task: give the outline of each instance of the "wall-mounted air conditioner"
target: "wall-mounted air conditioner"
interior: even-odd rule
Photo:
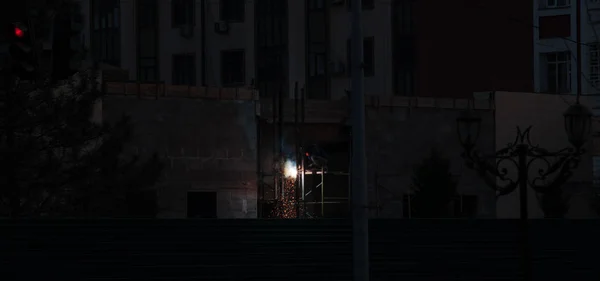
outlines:
[[[346,74],[346,66],[344,62],[338,61],[332,61],[328,63],[328,69],[331,75],[334,76],[341,76]]]
[[[219,34],[228,34],[229,32],[229,23],[224,21],[220,21],[215,23],[215,32]]]

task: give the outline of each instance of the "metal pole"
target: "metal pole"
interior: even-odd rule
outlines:
[[[305,160],[304,153],[305,149],[304,140],[304,135],[305,113],[305,89],[303,88],[301,89],[300,110],[300,121],[301,119],[300,127],[300,131],[301,131],[300,135],[301,141],[300,140],[301,148],[301,190],[302,194],[301,197],[303,201],[303,209],[304,215],[306,212],[305,187],[305,163],[304,158]]]
[[[376,194],[377,209],[376,210],[377,217],[381,216],[380,215],[380,211],[381,207],[380,205],[379,188],[379,176],[377,172],[376,171],[374,182],[375,186],[374,186]]]
[[[278,94],[273,93],[272,100],[272,121],[273,143],[273,159],[272,157],[273,165],[273,180],[274,198],[275,200],[279,199],[279,192],[278,188],[279,184],[278,178],[279,174],[275,169],[278,163],[274,162],[279,158],[276,157],[277,153],[278,139],[277,140],[278,135],[277,130],[277,102]]]
[[[518,148],[519,171],[518,172],[520,204],[520,215],[521,237],[521,251],[523,278],[524,281],[532,280],[531,263],[529,250],[528,216],[528,176],[527,161],[528,145],[522,143]]]
[[[352,11],[351,22],[352,33],[351,40],[351,56],[352,60],[351,85],[351,93],[352,135],[352,160],[353,168],[351,172],[352,185],[353,227],[353,281],[369,281],[369,249],[368,226],[368,200],[366,166],[365,135],[365,111],[364,92],[363,45],[362,22],[362,0],[351,0]]]
[[[299,96],[298,89],[298,82],[296,82],[294,86],[294,113],[295,139],[295,156],[294,163],[296,170],[299,162],[300,154],[300,145],[299,141],[300,137],[298,124],[299,122],[299,111],[298,94]],[[295,184],[296,208],[296,215],[298,219],[300,216],[300,209],[299,182],[299,178],[296,173]]]
[[[285,164],[284,155],[283,156],[284,138],[283,126],[284,124],[284,96],[283,92],[282,87],[280,87],[279,96],[279,103],[278,107],[279,113],[278,112],[279,120],[279,127],[278,131],[279,137],[278,136],[279,142],[279,154],[278,152],[280,164],[279,171],[279,178],[280,184],[281,196],[285,196],[285,178],[283,174],[283,168]]]
[[[581,45],[581,11],[582,7],[581,2],[583,0],[576,0],[576,43],[577,41],[576,50],[576,66],[577,70],[576,71],[577,79],[576,100],[579,104],[579,98],[582,92],[582,68]]]
[[[324,214],[324,206],[325,202],[324,193],[324,169],[322,166],[321,171],[321,217],[325,217]]]

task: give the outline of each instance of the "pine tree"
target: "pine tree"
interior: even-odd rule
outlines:
[[[47,82],[37,85],[21,83],[9,73],[5,71],[1,94],[3,107],[0,119],[0,196],[0,216],[25,217],[34,216],[89,217],[154,216],[156,211],[156,200],[152,194],[152,187],[158,179],[163,165],[155,155],[147,159],[126,152],[126,144],[133,134],[130,119],[125,117],[114,124],[97,124],[91,117],[97,104],[102,98],[94,71],[84,73],[78,73],[69,80],[55,83]],[[141,203],[131,199],[139,197],[148,194],[149,199]]]
[[[412,182],[412,189],[414,193],[414,198],[411,205],[413,208],[412,213],[414,218],[443,218],[452,216],[450,205],[457,193],[457,182],[450,172],[450,161],[442,157],[438,150],[433,149],[430,155],[420,164],[415,167]]]
[[[544,193],[540,193],[538,197],[540,206],[544,214],[544,218],[564,218],[569,210],[569,203],[570,197],[565,193],[561,187],[546,191]]]

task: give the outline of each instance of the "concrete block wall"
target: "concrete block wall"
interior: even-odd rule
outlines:
[[[158,187],[160,211],[159,218],[183,218],[187,215],[187,191],[217,191],[217,217],[222,218],[256,218],[257,175],[256,130],[255,105],[254,101],[171,98],[164,97],[156,99],[120,96],[108,96],[103,102],[103,120],[113,120],[124,114],[131,115],[135,128],[132,148],[144,154],[149,154],[155,151],[159,153],[166,165],[163,178]]]
[[[483,182],[476,173],[464,166],[464,161],[461,156],[463,150],[459,143],[456,128],[456,120],[461,108],[411,107],[371,107],[367,109],[366,137],[367,145],[367,161],[370,205],[374,206],[371,216],[385,218],[402,218],[402,199],[403,195],[410,192],[411,180],[414,166],[420,163],[425,157],[429,156],[432,148],[438,148],[451,162],[451,173],[456,176],[459,182],[459,193],[466,195],[476,195],[478,199],[478,207],[477,216],[485,218],[495,217],[495,192]],[[495,136],[493,110],[481,110],[483,119],[482,130],[479,140],[479,148],[486,153],[493,152]]]

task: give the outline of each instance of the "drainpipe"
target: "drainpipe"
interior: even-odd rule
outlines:
[[[201,85],[206,88],[206,0],[201,0],[200,3],[201,7],[200,8],[201,20],[200,18],[201,38],[201,73],[202,71],[201,78]]]
[[[583,0],[576,0],[576,43],[577,41],[576,52],[577,52],[576,57],[577,58],[576,63],[577,73],[576,71],[577,79],[577,93],[576,91],[577,102],[579,102],[579,98],[582,93],[582,78],[581,45],[582,44],[581,37],[581,11],[582,7],[581,2]]]

